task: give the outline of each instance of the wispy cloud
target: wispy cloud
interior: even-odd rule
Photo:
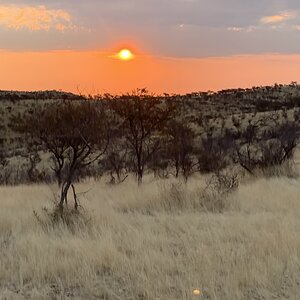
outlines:
[[[248,33],[256,31],[263,31],[267,29],[277,30],[278,29],[284,29],[286,30],[295,29],[299,30],[300,27],[297,25],[295,25],[295,20],[299,20],[299,15],[298,11],[294,10],[290,10],[288,11],[283,11],[278,13],[278,14],[266,16],[262,17],[259,22],[254,25],[250,25],[245,27],[238,27],[236,26],[232,27],[227,27],[227,30],[233,32],[248,32]]]
[[[245,32],[249,33],[257,30],[259,28],[256,26],[250,25],[252,26],[242,27],[227,27],[227,30],[233,32]]]
[[[9,6],[0,6],[0,25],[5,27],[17,30],[22,29],[28,29],[34,31],[46,30],[51,30],[64,31],[75,27],[72,22],[71,16],[67,11],[63,10],[55,10],[49,9],[44,6],[18,6],[13,5]]]
[[[0,0],[0,48],[27,51],[31,50],[82,49],[106,49],[122,43],[132,43],[135,48],[141,47],[144,51],[160,56],[177,57],[196,57],[256,53],[300,53],[299,37],[300,33],[300,0],[294,0],[186,0],[83,0]],[[32,36],[32,30],[39,31]],[[65,32],[62,39],[61,31]]]
[[[227,30],[230,31],[236,32],[240,32],[244,30],[244,28],[240,27],[227,27]]]
[[[285,11],[276,15],[266,16],[262,18],[261,19],[261,23],[264,24],[271,24],[284,22],[288,20],[295,19],[297,15],[297,13],[293,11]]]

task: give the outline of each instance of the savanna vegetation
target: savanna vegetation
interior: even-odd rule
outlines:
[[[52,91],[30,93],[0,92],[0,111],[1,129],[0,159],[1,201],[0,244],[0,298],[6,299],[167,299],[292,299],[298,299],[300,292],[300,239],[296,236],[299,225],[299,183],[298,148],[300,133],[300,88],[295,82],[287,86],[277,86],[180,95],[153,95],[143,88],[124,95],[102,95],[86,97]]]

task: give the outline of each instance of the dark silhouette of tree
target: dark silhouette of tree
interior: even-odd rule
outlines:
[[[259,162],[259,156],[258,135],[258,131],[259,127],[257,122],[252,123],[250,119],[249,123],[245,129],[241,129],[239,133],[240,139],[235,142],[235,152],[234,161],[237,163],[249,173],[253,175],[253,170],[258,166]]]
[[[168,145],[166,148],[167,156],[172,163],[172,167],[175,168],[175,177],[177,178],[181,172],[186,181],[193,171],[193,167],[198,164],[193,163],[193,157],[195,145],[195,135],[190,126],[178,121],[172,120],[168,123],[168,127],[166,132],[169,138]]]
[[[111,107],[116,114],[121,118],[121,126],[124,131],[124,136],[129,149],[131,150],[133,156],[134,168],[139,184],[141,184],[147,163],[148,163],[161,145],[161,133],[164,129],[169,119],[170,119],[174,116],[175,106],[169,101],[163,101],[151,94],[150,95],[146,89],[140,89],[128,94],[111,99]]]
[[[235,143],[235,162],[239,163],[247,172],[253,175],[253,171],[258,168],[263,169],[274,166],[278,166],[282,164],[286,161],[292,159],[295,150],[299,142],[300,128],[296,122],[291,122],[286,119],[279,123],[276,117],[271,115],[267,118],[255,121],[251,119],[245,129],[240,129],[239,134],[239,138]]]
[[[120,183],[124,182],[128,176],[129,171],[127,165],[128,165],[129,151],[127,144],[122,134],[122,127],[115,127],[110,129],[110,142],[107,149],[106,155],[102,162],[105,166],[105,170],[110,172],[111,179],[110,184]],[[110,117],[110,127],[114,126],[112,121]]]
[[[299,138],[300,130],[299,125],[293,122],[285,121],[285,122],[271,129],[264,132],[260,145],[262,153],[261,158],[259,164],[261,168],[271,166],[280,165],[286,161],[292,159],[296,148],[299,142]]]
[[[205,173],[214,172],[218,173],[219,172],[230,164],[233,150],[234,140],[235,138],[233,133],[229,129],[224,129],[222,133],[217,133],[215,128],[210,128],[201,139],[201,143],[198,150],[198,163],[199,171]]]
[[[68,191],[72,187],[76,210],[78,207],[78,203],[73,183],[80,175],[80,171],[90,165],[101,157],[105,153],[108,143],[108,128],[104,110],[102,105],[96,101],[71,102],[69,101],[53,106],[47,106],[44,108],[37,108],[34,114],[29,115],[25,115],[22,119],[13,121],[17,130],[24,133],[33,140],[43,145],[44,149],[52,154],[52,160],[54,163],[53,169],[56,175],[58,183],[61,188],[61,193],[59,203],[59,207],[62,213],[65,204],[67,204]]]

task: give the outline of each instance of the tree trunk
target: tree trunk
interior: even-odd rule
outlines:
[[[73,181],[69,180],[68,181],[64,183],[61,190],[61,194],[60,198],[59,207],[62,214],[64,207],[64,203],[68,202],[67,201],[67,197],[69,189],[72,183],[72,182]]]
[[[142,183],[143,173],[143,169],[141,155],[138,156],[137,167],[138,167],[137,171],[138,185],[141,185]]]
[[[71,185],[73,193],[74,201],[74,208],[77,212],[78,209],[78,205],[79,207],[77,197],[74,185],[72,183]]]
[[[137,173],[138,181],[138,185],[141,185],[142,183],[143,175],[143,171],[142,170],[138,170],[138,175]]]
[[[55,169],[55,176],[57,180],[58,186],[61,187],[62,185],[62,168],[60,165],[59,167],[56,171]]]
[[[61,187],[62,183],[62,181],[60,171],[57,171],[56,173],[57,183],[58,181],[58,186]]]
[[[179,174],[179,168],[180,170],[179,163],[179,162],[176,158],[175,163],[175,177],[178,178]]]

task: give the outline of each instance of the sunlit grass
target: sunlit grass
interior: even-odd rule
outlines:
[[[183,209],[166,210],[159,202],[162,196],[162,185],[165,185],[164,194],[170,183],[159,181],[149,182],[138,188],[134,181],[129,180],[121,185],[113,187],[105,184],[104,180],[99,183],[92,181],[78,186],[78,192],[91,191],[81,195],[81,203],[92,220],[88,226],[77,229],[75,234],[62,227],[43,229],[33,215],[33,209],[40,213],[43,206],[51,207],[56,190],[47,186],[0,187],[1,200],[0,223],[0,294],[3,299],[123,299],[223,299],[297,299],[300,294],[300,238],[299,234],[300,222],[300,211],[299,207],[300,183],[298,179],[275,178],[270,180],[262,179],[242,184],[237,192],[228,199],[229,205],[223,213],[210,213],[192,209],[188,206]],[[197,195],[198,188],[205,184],[202,178],[194,178],[189,182],[186,190],[190,196]]]

